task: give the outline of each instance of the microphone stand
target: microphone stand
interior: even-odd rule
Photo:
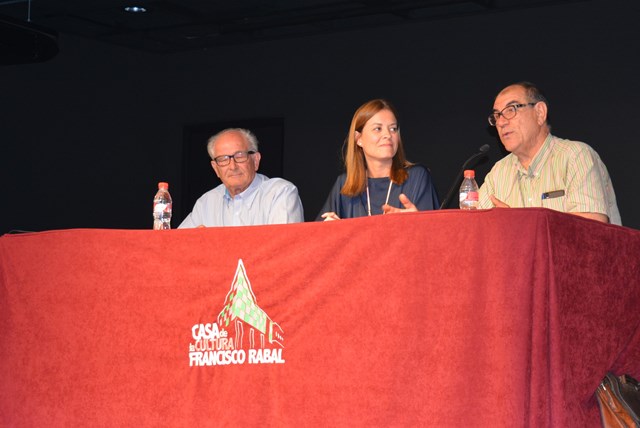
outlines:
[[[451,199],[455,193],[459,188],[464,170],[468,168],[471,163],[478,158],[484,156],[489,151],[490,147],[487,143],[479,148],[479,152],[473,155],[465,161],[457,175],[445,198],[441,204],[439,209],[444,209],[450,203]]]

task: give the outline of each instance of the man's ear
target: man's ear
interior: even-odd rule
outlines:
[[[218,178],[220,177],[220,175],[218,171],[218,166],[214,160],[212,160],[211,163],[212,169],[213,169],[215,173]]]
[[[259,152],[257,152],[252,155],[253,156],[254,166],[254,170],[257,171],[259,167],[259,165],[261,158],[261,153]]]
[[[541,125],[545,123],[547,119],[547,115],[548,111],[547,104],[544,102],[538,102],[534,107],[536,113],[537,121],[538,124]]]

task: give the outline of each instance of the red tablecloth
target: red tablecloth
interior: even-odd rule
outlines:
[[[593,394],[606,370],[640,375],[640,232],[542,209],[498,209],[478,212],[442,211],[290,225],[159,231],[77,229],[0,237],[0,426],[28,426],[401,426],[570,427],[599,426],[599,417]]]

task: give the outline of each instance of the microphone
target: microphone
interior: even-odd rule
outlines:
[[[490,149],[490,144],[483,144],[478,150],[478,152],[473,155],[465,161],[457,175],[445,198],[441,204],[439,209],[444,209],[449,203],[451,199],[455,193],[459,188],[464,170],[468,168],[471,163],[478,158],[484,156]]]

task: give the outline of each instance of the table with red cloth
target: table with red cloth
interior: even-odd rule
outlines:
[[[464,212],[449,210],[300,224],[157,231],[86,229],[63,230],[0,236],[0,426],[18,427],[209,426],[353,426],[597,427],[601,421],[593,394],[606,371],[640,376],[640,232],[544,209],[496,209]]]

